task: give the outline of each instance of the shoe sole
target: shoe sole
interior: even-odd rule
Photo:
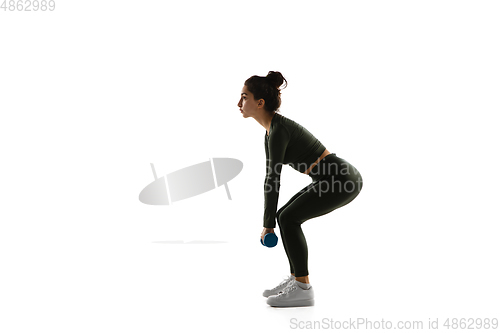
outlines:
[[[275,305],[269,305],[272,307],[299,307],[310,306],[314,306],[314,299],[310,300],[306,300],[302,301],[301,302],[299,305],[296,305],[291,302],[289,303],[291,304],[287,304]]]

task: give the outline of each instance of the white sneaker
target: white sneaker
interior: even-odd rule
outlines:
[[[266,297],[268,297],[272,295],[276,295],[283,289],[292,281],[296,278],[292,275],[291,275],[286,278],[277,286],[272,289],[267,289],[263,292],[263,296]]]
[[[314,293],[311,285],[308,290],[306,290],[299,286],[295,279],[276,295],[269,296],[267,300],[267,304],[274,307],[289,307],[310,306],[314,306]]]

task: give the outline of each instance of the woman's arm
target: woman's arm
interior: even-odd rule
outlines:
[[[275,218],[279,194],[280,184],[280,177],[284,159],[286,148],[290,139],[289,133],[285,127],[279,126],[275,126],[267,141],[266,148],[266,164],[267,166],[265,183],[264,188],[264,197],[265,201],[264,210],[264,228],[274,228],[276,223]]]

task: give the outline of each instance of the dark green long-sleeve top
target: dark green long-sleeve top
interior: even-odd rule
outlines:
[[[274,228],[276,223],[275,221],[280,185],[280,176],[283,164],[287,164],[299,172],[304,173],[321,155],[326,149],[324,145],[305,128],[292,120],[276,112],[272,119],[268,136],[266,130],[265,140],[266,162],[266,175],[264,189],[264,196],[265,200],[264,209],[264,228]]]

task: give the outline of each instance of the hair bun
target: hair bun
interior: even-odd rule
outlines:
[[[281,73],[276,71],[269,71],[266,77],[278,90],[280,90],[280,86],[283,85],[283,82],[287,82],[286,81]],[[286,86],[285,84],[285,86],[284,89]]]

